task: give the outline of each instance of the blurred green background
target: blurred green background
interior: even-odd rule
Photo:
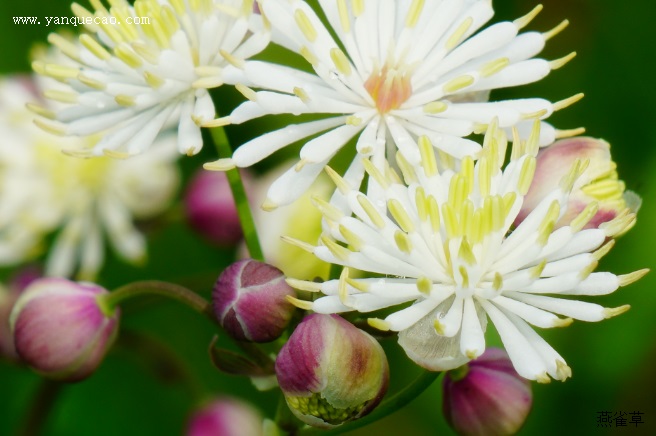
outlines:
[[[637,226],[621,239],[599,267],[619,274],[654,265],[654,248],[656,244],[656,171],[656,138],[653,133],[656,86],[650,79],[656,68],[656,2],[649,0],[544,0],[545,9],[529,28],[546,31],[567,17],[571,22],[569,29],[549,42],[542,56],[550,60],[577,50],[577,59],[538,84],[497,92],[496,97],[540,96],[556,101],[584,91],[585,99],[549,119],[560,128],[585,126],[589,135],[609,140],[622,179],[644,199]],[[122,319],[125,336],[97,373],[85,382],[61,387],[43,431],[49,435],[182,435],[187,416],[194,407],[194,392],[182,381],[178,369],[162,358],[152,358],[134,337],[145,336],[175,352],[203,394],[236,394],[255,402],[262,411],[272,416],[277,398],[274,393],[259,394],[248,381],[219,374],[209,363],[206,348],[215,331],[211,324],[184,307],[167,302],[142,300],[127,305]],[[637,283],[596,301],[610,307],[628,303],[633,307],[627,314],[598,324],[578,322],[565,329],[539,332],[566,358],[573,371],[573,378],[564,383],[534,384],[534,408],[520,434],[656,434],[656,347],[654,343],[656,306],[654,273]],[[149,278],[177,281],[209,296],[213,282],[234,254],[211,247],[180,223],[150,226],[149,265],[138,270],[112,258],[104,269],[100,282],[109,289],[133,280]],[[43,43],[53,26],[13,25],[12,16],[69,16],[69,0],[0,2],[0,74],[9,74],[29,71],[28,53],[33,43]],[[436,383],[407,408],[354,434],[399,434],[426,435],[452,434],[441,415],[440,384]],[[14,434],[24,426],[37,391],[45,388],[39,377],[25,369],[0,361],[0,435]],[[392,392],[412,381],[417,371],[393,340],[385,345],[391,361]],[[597,419],[599,412],[643,412],[643,423],[637,428],[598,428]],[[495,0],[495,21],[520,17],[538,2],[519,0]],[[235,144],[282,122],[273,118],[226,129]],[[199,156],[180,160],[185,176],[216,155],[208,146]],[[232,90],[220,90],[221,112],[226,114],[239,100]],[[272,49],[262,56],[280,60],[280,52]]]

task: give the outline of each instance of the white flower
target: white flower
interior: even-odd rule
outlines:
[[[149,218],[162,211],[168,206],[180,182],[176,164],[175,139],[171,136],[157,140],[148,152],[129,160],[118,160],[105,157],[83,159],[62,154],[61,149],[90,149],[99,137],[79,138],[55,138],[33,125],[31,113],[25,109],[25,104],[35,99],[38,90],[35,83],[26,78],[0,80],[0,129],[3,139],[0,143],[0,240],[0,264],[15,264],[38,255],[45,237],[59,229],[47,258],[46,275],[70,277],[76,271],[79,278],[92,279],[102,265],[105,252],[104,242],[105,234],[118,254],[131,262],[141,262],[147,253],[143,235],[133,226],[133,218]]]
[[[65,107],[54,112],[36,109],[44,118],[37,119],[37,124],[45,130],[60,135],[87,136],[99,133],[103,136],[91,150],[82,150],[77,153],[122,157],[137,154],[148,148],[159,133],[169,125],[178,125],[178,150],[189,155],[196,154],[202,147],[201,127],[214,126],[215,108],[208,90],[230,81],[231,71],[245,59],[259,52],[268,44],[269,36],[260,16],[252,14],[253,0],[137,0],[132,7],[126,0],[110,0],[111,8],[105,8],[99,0],[92,0],[94,14],[74,2],[72,10],[80,20],[90,19],[96,23],[84,26],[94,36],[84,33],[75,44],[56,34],[49,35],[49,41],[60,49],[72,62],[50,64],[39,62],[32,64],[36,72],[56,79],[69,85],[68,90],[52,89],[44,91],[47,98],[64,103]]]
[[[274,41],[303,56],[311,65],[316,75],[267,62],[249,61],[243,64],[244,82],[237,87],[249,100],[234,110],[225,121],[237,124],[268,114],[331,114],[328,118],[291,125],[251,140],[236,150],[231,159],[222,159],[205,167],[216,170],[250,166],[289,144],[320,134],[303,145],[298,163],[272,185],[264,209],[270,209],[291,202],[305,190],[328,162],[343,146],[356,137],[358,156],[344,176],[354,186],[359,185],[364,174],[360,157],[369,157],[380,170],[386,157],[392,160],[397,149],[411,165],[418,165],[420,157],[416,138],[425,135],[429,137],[440,155],[439,161],[474,155],[481,149],[477,142],[463,138],[475,132],[481,133],[495,116],[503,128],[518,125],[521,136],[528,134],[531,122],[522,122],[530,117],[544,118],[579,99],[581,94],[555,104],[539,98],[487,102],[490,90],[535,82],[566,63],[575,53],[553,62],[532,58],[543,49],[545,41],[566,27],[567,21],[546,33],[532,32],[517,34],[542,8],[537,7],[527,15],[514,21],[495,24],[475,34],[493,15],[491,0],[414,1],[372,0],[320,0],[319,4],[330,25],[330,31],[307,4],[300,0],[264,0],[260,2],[263,13],[271,23]],[[556,138],[573,132],[559,132],[546,123],[542,126],[541,145],[549,144]],[[257,93],[248,87],[263,88]],[[331,31],[339,37],[336,42],[331,35]]]
[[[346,214],[325,202],[316,202],[327,220],[330,233],[321,237],[322,245],[316,247],[293,240],[327,262],[345,266],[340,279],[319,283],[289,280],[296,288],[328,294],[311,302],[295,300],[296,305],[322,313],[367,312],[403,305],[383,319],[368,319],[375,328],[400,332],[398,340],[409,356],[419,364],[432,370],[444,370],[454,368],[482,354],[485,348],[484,334],[488,315],[494,324],[519,375],[546,383],[550,377],[564,381],[571,373],[563,358],[529,326],[548,328],[568,325],[572,320],[599,321],[627,311],[629,305],[611,309],[569,297],[607,294],[642,277],[647,269],[620,276],[607,272],[593,272],[599,260],[614,245],[614,240],[606,241],[635,224],[635,216],[626,209],[614,219],[593,229],[583,229],[596,211],[593,203],[569,224],[554,230],[554,225],[565,211],[572,187],[587,165],[586,161],[577,160],[557,187],[541,201],[517,228],[512,225],[532,181],[538,147],[539,124],[536,120],[530,139],[514,143],[511,161],[502,169],[506,148],[505,133],[492,123],[479,161],[464,157],[459,166],[438,171],[430,140],[425,135],[418,140],[422,162],[420,167],[401,166],[406,184],[389,168],[383,173],[365,159],[365,168],[384,190],[384,203],[376,203],[330,171],[351,208]],[[361,279],[349,278],[349,267],[381,276]]]

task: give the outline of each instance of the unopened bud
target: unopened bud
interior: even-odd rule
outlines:
[[[97,285],[89,283],[78,283],[59,278],[45,278],[36,280],[30,284],[16,301],[10,317],[10,325],[14,338],[16,350],[22,360],[36,371],[47,377],[67,381],[76,381],[86,378],[98,367],[116,335],[118,327],[119,311],[115,310],[110,314],[105,312],[99,303],[99,297],[108,294],[105,289]]]
[[[302,421],[312,426],[328,428],[362,417],[372,411],[382,399],[388,387],[389,371],[386,356],[380,344],[372,337],[336,315],[313,314],[306,317],[297,327],[276,358],[276,375],[288,405],[293,413]]]
[[[612,161],[609,144],[603,140],[586,137],[575,137],[569,139],[561,140],[546,148],[540,150],[537,156],[537,163],[534,178],[515,223],[520,224],[526,217],[548,194],[556,189],[578,159],[590,162],[579,178],[575,181],[570,195],[567,209],[556,224],[556,228],[568,225],[589,205],[595,201],[598,207],[583,228],[596,228],[601,224],[611,220],[627,207],[638,208],[639,198],[634,193],[629,194],[632,201],[628,202],[624,182],[618,179],[616,164]]]
[[[511,435],[518,431],[526,419],[532,404],[532,394],[530,382],[517,374],[506,352],[500,349],[488,348],[480,357],[464,366],[446,373],[443,382],[443,412],[450,425],[460,435],[484,436],[491,435]]]
[[[10,314],[15,303],[19,296],[30,283],[41,276],[41,271],[35,267],[28,267],[21,270],[11,279],[6,287],[0,284],[0,358],[5,358],[14,361],[19,359],[15,349],[14,342],[9,323]]]
[[[215,399],[193,415],[189,423],[187,431],[187,436],[263,436],[263,420],[258,411],[248,404],[238,400],[230,398]]]
[[[287,300],[287,296],[295,296],[294,290],[286,283],[284,274],[278,269],[268,264],[250,259],[245,259],[236,262],[227,267],[218,279],[213,290],[212,297],[215,314],[221,325],[233,338],[244,341],[261,342],[267,342],[277,339],[283,332],[287,326],[295,309],[293,305]]]
[[[200,170],[192,179],[187,189],[184,199],[186,217],[192,228],[208,240],[220,246],[234,246],[242,239],[242,230],[238,214],[226,173],[222,172]],[[246,185],[248,186],[250,178],[242,171]]]

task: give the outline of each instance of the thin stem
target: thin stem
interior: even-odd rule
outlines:
[[[245,241],[251,258],[260,261],[264,261],[263,252],[261,248],[247,196],[246,195],[243,183],[238,169],[237,168],[226,171],[227,176],[235,202]],[[211,129],[211,135],[218,153],[220,157],[230,157],[233,153],[227,137],[223,128],[220,127]]]
[[[188,367],[185,361],[171,348],[167,344],[156,339],[155,338],[137,331],[127,330],[121,332],[117,342],[117,345],[137,358],[140,363],[146,366],[148,372],[153,374],[160,380],[165,383],[178,383],[184,385],[195,402],[200,402],[205,396],[205,386],[192,370]]]
[[[439,372],[423,371],[411,384],[404,389],[383,402],[370,414],[360,419],[348,423],[327,431],[314,428],[309,428],[301,431],[299,434],[304,436],[309,435],[335,435],[360,428],[379,420],[399,410],[404,407],[426,390],[435,380],[440,374]]]
[[[281,429],[288,433],[286,435],[294,435],[299,434],[299,424],[302,424],[294,416],[288,406],[283,394],[281,393],[278,401],[275,418],[276,425]]]
[[[33,397],[23,421],[23,425],[16,435],[23,436],[35,436],[42,433],[48,417],[54,406],[63,384],[59,382],[46,379],[42,379]]]
[[[99,301],[103,310],[108,314],[112,314],[116,307],[123,301],[135,297],[145,295],[157,295],[167,297],[183,303],[200,313],[206,316],[216,323],[211,303],[196,293],[182,286],[168,282],[151,280],[152,281],[138,281],[127,284],[102,297]]]

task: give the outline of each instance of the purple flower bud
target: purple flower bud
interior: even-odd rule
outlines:
[[[532,394],[530,382],[516,373],[506,351],[495,348],[488,348],[480,357],[464,366],[446,373],[443,382],[443,412],[450,425],[461,435],[510,435],[518,431],[526,419],[532,404]]]
[[[534,178],[515,223],[517,226],[550,193],[558,187],[564,177],[568,175],[576,159],[589,160],[588,166],[575,183],[570,195],[567,209],[556,224],[556,228],[568,225],[591,203],[596,202],[599,207],[589,211],[591,216],[584,228],[597,228],[600,224],[612,220],[627,206],[632,207],[627,201],[624,182],[618,179],[616,164],[612,161],[609,144],[602,140],[586,137],[576,137],[559,141],[539,152],[537,156],[537,163]],[[640,199],[634,194],[630,194],[631,199]]]
[[[329,428],[366,415],[376,407],[383,397],[388,387],[389,375],[388,363],[383,349],[373,337],[336,315],[313,314],[306,317],[297,327],[278,355],[276,362],[276,373],[279,384],[292,411],[300,420],[312,426]]]
[[[78,381],[90,375],[101,362],[117,333],[119,314],[118,308],[110,315],[105,313],[99,302],[99,297],[108,294],[105,289],[97,285],[89,283],[78,283],[59,278],[44,278],[36,280],[29,285],[17,300],[11,313],[10,324],[14,337],[16,350],[23,361],[35,370],[47,377],[67,381]]]
[[[13,361],[19,360],[18,354],[16,353],[13,336],[10,329],[9,320],[10,314],[15,303],[19,296],[28,285],[42,275],[41,270],[35,267],[28,267],[21,270],[15,275],[11,279],[8,286],[6,287],[0,285],[0,356]]]
[[[186,217],[191,227],[211,242],[221,246],[232,246],[238,243],[242,237],[242,231],[236,207],[228,180],[225,172],[206,171],[202,170],[195,174],[188,186],[184,200]],[[250,178],[242,171],[244,182],[248,187]]]
[[[294,290],[286,283],[283,273],[278,269],[268,264],[250,259],[245,259],[236,262],[227,267],[219,277],[214,287],[212,298],[216,317],[230,336],[241,341],[267,342],[278,339],[287,326],[296,308],[287,300],[287,296],[295,296]]]
[[[221,398],[213,401],[194,414],[191,419],[187,431],[187,436],[263,436],[263,420],[258,411],[248,404],[231,398]]]

